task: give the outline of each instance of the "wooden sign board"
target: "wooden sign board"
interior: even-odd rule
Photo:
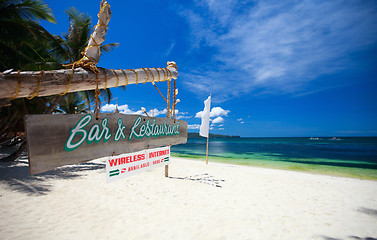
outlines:
[[[109,157],[106,161],[106,176],[107,182],[112,182],[116,180],[125,178],[150,169],[160,166],[168,165],[170,161],[170,146],[158,148],[143,150],[138,152],[123,154]]]
[[[30,174],[34,174],[48,171],[60,166],[85,162],[102,157],[111,156],[164,146],[183,144],[187,142],[187,122],[180,120],[175,120],[168,118],[155,118],[136,115],[127,115],[116,113],[101,113],[97,121],[95,114],[80,114],[68,115],[64,114],[38,115],[27,115],[25,118],[29,159]]]

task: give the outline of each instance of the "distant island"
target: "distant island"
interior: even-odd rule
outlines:
[[[227,135],[215,134],[211,134],[210,132],[209,137],[210,138],[240,138],[240,136],[233,136]],[[197,133],[189,132],[188,134],[188,138],[201,138],[203,137],[199,136],[199,133]]]

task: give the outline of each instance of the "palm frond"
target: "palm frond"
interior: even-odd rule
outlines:
[[[113,97],[111,90],[108,88],[106,89],[100,89],[101,95],[100,93],[100,97],[101,97],[105,100],[103,101],[107,101],[108,105]]]
[[[57,35],[53,35],[53,40],[52,38],[49,42],[49,47],[51,55],[55,56],[61,63],[67,62],[72,63],[73,61],[73,57],[70,50],[68,45],[66,43],[63,38]]]
[[[70,25],[68,33],[63,35],[65,39],[66,43],[70,50],[73,61],[77,61],[82,57],[81,53],[85,48],[90,35],[91,17],[87,14],[79,13],[77,9],[73,7],[71,7],[64,12],[69,16]]]
[[[110,43],[108,44],[103,45],[100,47],[101,53],[107,53],[113,50],[119,46],[119,43]]]
[[[21,21],[26,20],[37,22],[41,20],[45,20],[56,24],[56,20],[53,14],[51,9],[49,8],[47,4],[40,0],[24,0],[22,1],[3,1],[0,7],[0,19],[12,19]]]

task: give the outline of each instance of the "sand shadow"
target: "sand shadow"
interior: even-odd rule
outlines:
[[[325,240],[343,240],[338,238],[333,238],[325,236],[319,236],[321,237]]]
[[[29,175],[29,169],[28,160],[26,154],[23,154],[17,161],[11,162],[4,162],[0,163],[0,183],[4,184],[13,190],[32,195],[42,195],[46,194],[52,190],[52,185],[46,182],[46,180],[51,179],[74,179],[82,177],[86,175],[85,172],[87,171],[103,169],[105,168],[105,164],[99,163],[95,163],[89,162],[75,165],[71,165],[58,168],[57,169],[34,175]]]
[[[377,211],[376,209],[372,209],[361,207],[360,209],[359,207],[357,211],[371,216],[377,218]]]
[[[377,240],[377,238],[371,237],[364,237],[366,238],[354,236],[350,236],[345,239],[335,238],[324,236],[319,236],[321,237],[325,240]]]
[[[377,240],[377,238],[375,237],[364,237],[352,236],[348,236],[348,237],[344,239],[328,237],[329,236],[319,236],[325,240]],[[361,207],[356,210],[356,211],[366,214],[373,217],[377,218],[377,210],[375,209],[373,209]]]
[[[368,237],[362,238],[355,236],[350,236],[350,239],[361,240],[377,240],[377,238],[372,237]]]
[[[225,180],[219,179],[215,179],[214,176],[211,176],[207,173],[203,174],[186,177],[168,177],[171,179],[187,180],[192,181],[198,182],[210,185],[215,187],[222,188],[221,183],[225,182]]]

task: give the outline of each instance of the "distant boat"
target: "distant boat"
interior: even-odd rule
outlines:
[[[329,140],[335,141],[340,140],[342,139],[334,137],[330,139]]]
[[[309,140],[321,140],[317,137],[310,137]]]

